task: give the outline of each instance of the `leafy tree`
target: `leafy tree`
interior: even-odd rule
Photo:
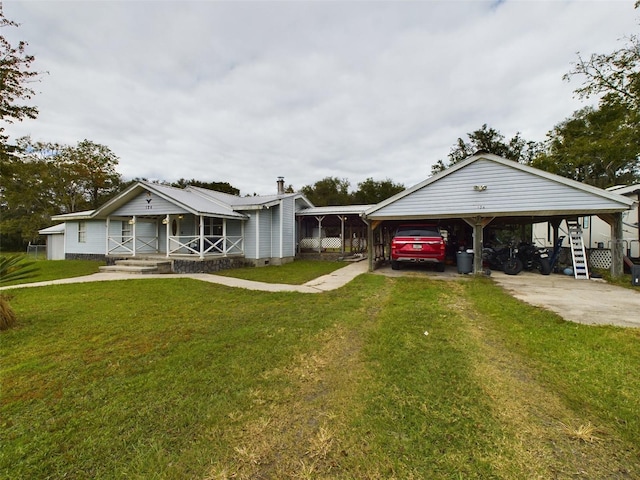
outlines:
[[[358,184],[358,190],[352,193],[352,203],[357,204],[376,204],[404,190],[406,188],[401,184],[395,184],[392,180],[388,179],[381,181],[376,181],[371,178],[367,178],[365,181]]]
[[[621,104],[603,104],[599,108],[587,107],[574,113],[571,117],[558,124],[547,136],[546,149],[532,162],[532,166],[601,188],[605,188],[618,184],[630,184],[640,181],[640,166],[637,159],[640,154],[640,127],[629,122],[630,113],[626,107]]]
[[[171,183],[171,187],[172,186],[180,188],[184,188],[190,185],[193,186],[203,188],[234,195],[240,195],[240,190],[234,187],[227,182],[210,182],[200,181],[195,179],[187,180],[181,177],[177,182]]]
[[[35,57],[26,53],[27,42],[20,41],[17,46],[12,46],[4,36],[0,35],[0,120],[10,123],[28,118],[36,118],[38,111],[36,107],[22,103],[23,101],[30,100],[35,93],[33,89],[27,86],[31,82],[40,74],[30,69]],[[14,151],[14,147],[8,144],[8,136],[4,134],[4,127],[0,126],[0,156],[5,157]],[[17,27],[18,24],[5,18],[0,2],[0,28]]]
[[[301,191],[315,206],[346,205],[351,204],[351,197],[348,190],[351,183],[346,179],[340,179],[336,177],[327,177],[317,182],[312,186],[306,186],[302,187]]]
[[[68,176],[68,181],[75,186],[85,205],[93,209],[97,208],[108,199],[118,192],[121,181],[121,176],[116,170],[119,160],[117,156],[107,147],[85,139],[77,144],[76,147],[67,147],[62,151],[60,160]]]
[[[633,35],[627,39],[626,44],[614,52],[607,54],[592,54],[586,59],[579,54],[572,70],[563,77],[568,81],[577,76],[583,77],[585,81],[574,91],[581,98],[588,98],[594,95],[603,95],[602,101],[606,103],[619,103],[635,111],[640,111],[640,37]]]
[[[21,153],[17,155],[7,156],[1,164],[2,176],[2,186],[0,190],[0,229],[3,246],[9,248],[20,249],[29,241],[35,242],[38,237],[38,230],[50,224],[50,216],[56,213],[61,213],[57,209],[57,200],[51,189],[57,184],[61,184],[60,179],[50,167],[46,157],[44,145],[40,145],[37,150],[32,150],[29,154]],[[18,141],[18,148],[23,148],[24,138]]]
[[[565,81],[577,77],[582,77],[584,81],[574,92],[581,98],[588,98],[596,95],[600,96],[597,108],[590,107],[579,110],[548,133],[544,151],[532,162],[536,166],[590,184],[604,188],[617,184],[635,183],[640,180],[640,38],[634,35],[628,38],[622,47],[609,54],[592,54],[587,59],[578,54],[578,59],[571,71],[564,76]],[[634,5],[638,9],[639,1]]]
[[[0,227],[3,244],[22,247],[21,243],[38,240],[38,230],[50,224],[50,217],[55,214],[68,213],[97,207],[117,192],[120,184],[120,175],[116,172],[117,158],[107,147],[85,140],[74,147],[44,142],[33,142],[28,136],[18,140],[16,154],[2,162],[2,186],[0,190]]]
[[[458,137],[457,142],[448,155],[449,159],[447,164],[443,160],[439,160],[432,167],[432,174],[442,171],[474,154],[479,151],[484,151],[490,153],[521,163],[529,164],[536,155],[540,147],[536,142],[527,141],[522,138],[519,133],[507,141],[503,135],[498,131],[484,124],[481,128],[471,133],[467,133],[468,141]]]

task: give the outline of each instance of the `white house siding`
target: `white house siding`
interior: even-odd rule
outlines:
[[[296,229],[295,204],[294,199],[290,197],[283,200],[282,209],[282,217],[284,220],[282,228],[282,257],[294,257],[296,252],[296,237],[295,233]]]
[[[186,210],[154,194],[147,192],[139,195],[122,207],[111,213],[111,216],[132,216],[178,214],[186,214]]]
[[[65,259],[65,236],[63,231],[61,234],[53,234],[47,235],[47,260],[61,260]]]
[[[259,220],[259,236],[257,258],[261,259],[265,258],[270,259],[272,255],[271,247],[272,243],[271,226],[272,228],[272,209],[264,209],[260,211]]]
[[[65,239],[65,253],[67,257],[71,254],[96,255],[104,255],[106,252],[106,224],[104,220],[85,220],[86,231],[85,242],[78,242],[78,231],[80,221],[70,221],[66,222]]]
[[[254,212],[247,212],[248,219],[245,223],[244,232],[244,236],[245,240],[244,245],[245,259],[258,259],[256,239],[257,231],[257,219],[260,214],[260,211],[256,211]]]
[[[270,257],[275,258],[281,258],[281,227],[282,223],[281,214],[282,210],[280,205],[274,206],[269,209],[271,213],[271,234]]]
[[[619,208],[619,203],[589,193],[546,178],[533,175],[524,171],[487,160],[481,159],[473,163],[420,189],[374,212],[372,218],[391,217],[407,217],[434,216],[477,215],[486,216],[496,213],[502,216],[516,214],[541,214],[546,211],[562,210],[571,211],[613,208]],[[485,191],[475,191],[474,186],[486,186]]]

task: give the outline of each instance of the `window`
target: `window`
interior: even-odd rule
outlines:
[[[78,226],[78,243],[86,243],[86,222],[84,221],[79,221]]]
[[[223,220],[219,218],[205,217],[204,220],[204,236],[222,236],[223,226]]]
[[[130,239],[130,238],[132,234],[132,228],[131,223],[130,225],[128,221],[122,221],[122,225],[121,234],[122,239],[121,240],[123,243]]]

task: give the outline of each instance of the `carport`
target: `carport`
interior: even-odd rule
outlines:
[[[530,224],[547,221],[554,227],[554,237],[558,237],[558,228],[562,220],[573,219],[579,216],[597,215],[611,226],[612,252],[611,274],[615,277],[623,274],[622,213],[633,207],[634,201],[624,196],[584,184],[488,153],[479,153],[370,208],[362,215],[368,226],[368,243],[369,269],[374,270],[377,262],[385,257],[380,254],[380,245],[385,245],[388,239],[389,224],[410,221],[463,222],[471,227],[474,256],[473,273],[483,273],[482,256],[484,229],[490,224]]]

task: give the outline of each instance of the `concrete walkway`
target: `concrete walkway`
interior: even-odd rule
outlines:
[[[113,273],[103,272],[85,276],[1,287],[0,290],[80,283],[123,280],[159,278],[165,279],[182,278],[188,278],[233,287],[259,291],[278,292],[318,293],[336,289],[345,285],[359,275],[368,271],[368,262],[363,261],[351,263],[329,274],[317,278],[302,285],[274,284],[246,280],[212,274],[141,274]]]

